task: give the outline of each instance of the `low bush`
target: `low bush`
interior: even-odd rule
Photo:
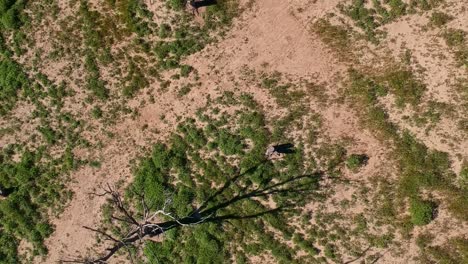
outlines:
[[[346,160],[346,165],[349,169],[353,171],[357,171],[359,168],[367,164],[368,158],[368,156],[364,154],[351,154]]]
[[[433,12],[430,19],[431,24],[435,26],[440,27],[446,24],[452,20],[454,19],[454,17],[445,13],[435,11],[437,12]]]
[[[15,105],[21,91],[29,87],[30,83],[27,76],[20,65],[8,57],[3,57],[5,58],[0,59],[0,115],[4,115],[10,111]]]
[[[435,203],[434,203],[430,201],[425,201],[418,198],[412,198],[410,202],[410,207],[409,211],[411,216],[411,222],[415,225],[419,225],[419,226],[428,224],[434,219],[436,207]]]
[[[0,0],[0,19],[4,28],[9,29],[17,29],[24,23],[25,17],[23,13],[23,10],[28,0]]]

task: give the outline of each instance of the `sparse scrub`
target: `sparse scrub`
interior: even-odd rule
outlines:
[[[384,112],[379,106],[375,90],[379,83],[352,70],[350,73],[351,82],[349,90],[355,103],[364,111],[362,117],[368,126],[381,135],[383,139],[394,141],[395,150],[393,152],[394,156],[399,163],[399,189],[403,197],[409,197],[415,201],[413,209],[420,215],[426,215],[422,209],[427,209],[428,205],[419,203],[418,197],[422,189],[434,189],[449,193],[446,199],[450,204],[449,208],[454,215],[462,219],[466,218],[461,212],[467,207],[464,205],[464,191],[454,186],[454,174],[450,168],[450,162],[447,153],[433,150],[429,150],[426,146],[414,138],[414,136],[407,132],[399,133],[396,126],[389,121]],[[417,216],[418,219],[413,221],[419,224],[427,222],[427,217],[422,220],[423,216]],[[396,78],[397,87],[406,82],[399,82],[400,78]],[[406,72],[403,76],[408,76]],[[387,77],[383,80],[388,80]]]
[[[430,19],[431,24],[438,27],[442,27],[443,26],[449,22],[454,19],[454,17],[445,13],[435,11],[437,12],[433,12]]]
[[[127,76],[125,77],[124,82],[124,87],[122,92],[124,96],[130,97],[132,96],[138,91],[148,86],[150,84],[149,83],[145,76],[135,63],[131,61],[129,64],[129,71]]]
[[[346,56],[346,54],[349,54],[351,45],[351,39],[350,35],[349,30],[343,27],[344,26],[332,25],[328,20],[320,19],[312,26],[312,30],[318,34],[324,42],[333,48],[337,52],[342,56]]]
[[[451,48],[454,54],[455,59],[460,66],[468,67],[468,42],[466,39],[466,32],[460,29],[448,29],[443,35],[447,45]]]
[[[96,59],[99,49],[102,48],[102,37],[99,31],[96,30],[97,24],[96,20],[97,12],[95,11],[90,11],[88,6],[85,2],[81,2],[80,9],[80,13],[83,18],[83,23],[84,39],[86,47],[85,52],[85,59],[84,63],[86,71],[87,71],[86,84],[87,89],[91,91],[93,95],[102,100],[108,98],[109,92],[105,85],[104,81],[101,80],[99,67]]]
[[[420,103],[424,93],[426,89],[426,87],[421,81],[416,78],[411,70],[403,69],[399,69],[390,71],[382,76],[383,81],[387,84],[389,91],[393,93],[396,97],[397,106],[404,106],[408,104],[411,105],[416,106]]]
[[[459,181],[462,189],[468,190],[468,162],[466,161],[465,161],[462,166],[459,176],[460,180]]]
[[[391,22],[411,12],[415,12],[420,10],[427,11],[439,5],[443,1],[435,0],[411,0],[409,4],[405,1],[399,0],[372,0],[372,5],[366,5],[367,1],[363,0],[354,0],[352,3],[346,6],[342,5],[340,7],[342,12],[354,20],[356,25],[363,30],[367,39],[372,42],[377,44],[380,38],[384,36],[379,29],[381,26]]]

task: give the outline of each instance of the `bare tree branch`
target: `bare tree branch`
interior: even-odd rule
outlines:
[[[89,227],[85,226],[82,227],[84,228],[91,231],[98,233],[115,242],[120,242],[120,240],[115,239],[115,238],[103,231]]]

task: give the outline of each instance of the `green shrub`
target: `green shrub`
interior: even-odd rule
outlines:
[[[107,99],[109,95],[108,96],[109,92],[108,90],[105,86],[105,82],[100,79],[100,74],[98,66],[91,52],[86,55],[85,63],[85,67],[87,71],[88,75],[87,76],[86,85],[87,89],[91,91],[95,96],[102,100]]]
[[[52,129],[52,128],[48,126],[43,126],[45,127],[39,127],[38,129],[39,131],[43,136],[48,144],[55,144],[58,138],[57,132]]]
[[[460,179],[460,184],[462,188],[468,190],[468,162],[464,162],[461,169],[459,177]]]
[[[368,160],[368,156],[364,154],[352,154],[347,158],[346,163],[346,165],[349,169],[353,171],[357,171],[358,169],[366,164]]]
[[[8,58],[4,58],[0,60],[0,115],[4,115],[13,108],[17,100],[19,95],[19,91],[27,88],[30,84],[26,74],[24,73],[22,68],[19,64],[12,60]]]
[[[468,66],[468,44],[466,40],[466,32],[460,29],[448,29],[443,35],[447,44],[452,50],[454,54],[455,60],[458,62],[459,66]]]
[[[390,16],[393,18],[397,18],[402,16],[406,14],[407,6],[408,5],[401,0],[389,0],[388,3],[390,7]]]
[[[193,67],[189,65],[182,65],[180,71],[180,75],[183,77],[188,77],[191,72],[193,71]]]
[[[466,32],[460,29],[448,29],[443,35],[446,41],[446,44],[450,47],[454,47],[462,45],[464,45],[465,41]]]
[[[454,17],[445,13],[436,11],[435,13],[434,11],[430,19],[431,24],[436,26],[439,27],[440,27],[446,24],[452,20],[454,19]]]
[[[407,104],[413,105],[415,106],[419,104],[426,90],[426,86],[419,80],[415,77],[411,70],[401,69],[390,71],[383,76],[383,81],[388,85],[389,89],[396,97],[396,102],[398,106],[403,106]]]
[[[149,84],[148,80],[147,79],[139,67],[132,61],[129,64],[129,70],[128,74],[125,78],[124,81],[125,85],[122,92],[124,96],[129,97],[131,97],[140,90],[148,86]]]
[[[410,2],[410,6],[413,8],[418,8],[424,10],[429,10],[438,6],[439,5],[445,1],[443,0],[411,0]]]
[[[138,36],[142,36],[150,34],[152,31],[147,20],[152,18],[152,13],[148,10],[146,5],[144,1],[132,0],[120,0],[115,4],[114,2],[113,6],[117,8],[119,12],[120,17],[126,25],[127,29],[138,34]]]
[[[159,29],[159,33],[158,34],[160,38],[166,38],[170,37],[171,33],[171,27],[169,25],[165,24],[161,24]]]
[[[436,207],[436,204],[430,201],[425,201],[418,198],[413,198],[410,202],[410,209],[409,209],[411,217],[411,222],[415,225],[419,225],[419,226],[428,224],[434,219]]]
[[[92,109],[92,110],[91,114],[93,118],[97,119],[102,117],[103,113],[101,109],[102,108],[100,108],[96,106]]]
[[[23,12],[24,7],[28,0],[0,0],[0,15],[1,21],[4,27],[8,29],[18,29],[22,25],[24,21]]]
[[[379,25],[376,21],[372,10],[365,7],[365,0],[354,0],[352,4],[348,6],[343,9],[344,13],[348,15],[352,19],[355,21],[356,25],[362,29],[366,34],[367,38],[372,41],[376,40],[376,30]]]
[[[188,92],[189,94],[191,90],[191,86],[189,85],[185,85],[181,87],[178,92],[178,96],[181,97],[188,94]]]
[[[324,254],[327,258],[334,259],[337,257],[336,254],[336,246],[332,244],[328,243],[327,243],[324,250]]]

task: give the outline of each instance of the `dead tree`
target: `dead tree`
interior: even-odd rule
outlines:
[[[130,247],[138,247],[145,238],[157,236],[162,234],[171,229],[182,226],[196,225],[204,222],[210,216],[202,217],[195,213],[183,218],[178,218],[167,210],[172,202],[170,198],[166,199],[163,206],[159,210],[151,211],[148,206],[143,195],[139,194],[143,208],[143,214],[138,220],[135,214],[125,205],[119,192],[108,183],[101,194],[94,193],[91,195],[102,196],[111,196],[111,204],[116,211],[110,217],[112,222],[119,226],[123,224],[129,225],[129,230],[125,234],[121,234],[121,238],[118,238],[111,234],[100,229],[83,226],[83,228],[94,232],[102,236],[103,240],[110,242],[112,245],[106,249],[106,253],[101,256],[92,259],[76,260],[63,260],[64,263],[75,263],[98,264],[106,263],[115,253],[122,249],[127,250],[130,256]],[[165,217],[171,220],[158,223],[158,220]]]

